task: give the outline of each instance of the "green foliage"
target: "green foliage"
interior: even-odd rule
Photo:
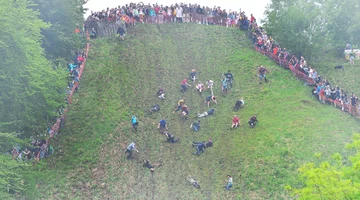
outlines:
[[[17,144],[23,144],[23,141],[15,137],[14,134],[6,133],[0,133],[0,199],[15,199],[15,197],[19,195],[23,192],[24,188],[24,180],[21,172],[27,165],[16,160],[11,160],[11,154],[4,154],[5,152],[10,150]]]
[[[358,43],[359,39],[360,24],[359,20],[360,2],[356,0],[340,1],[334,0],[324,1],[312,0],[308,1],[304,0],[297,1],[289,0],[272,0],[265,13],[264,27],[282,46],[287,48],[296,53],[302,52],[309,60],[315,56],[321,56],[325,53],[333,52],[333,55],[342,56],[346,41],[354,44]]]
[[[69,59],[73,51],[77,50],[82,48],[84,44],[84,38],[79,36],[75,34],[75,27],[82,28],[84,10],[82,6],[87,1],[81,0],[32,0],[35,4],[32,9],[38,10],[40,14],[39,18],[50,25],[50,27],[42,30],[43,37],[43,41],[42,45],[46,52],[46,56],[52,60],[58,60]]]
[[[360,199],[360,178],[359,174],[360,166],[360,154],[359,150],[360,146],[360,134],[354,134],[352,143],[348,144],[347,148],[351,150],[355,149],[354,155],[349,157],[349,159],[343,159],[339,153],[334,154],[332,157],[334,164],[332,165],[328,162],[322,162],[318,165],[311,163],[306,164],[299,169],[301,181],[306,185],[300,189],[293,189],[293,193],[299,197],[299,199],[307,199],[311,200],[322,199]]]
[[[41,47],[41,30],[50,27],[37,17],[38,13],[29,8],[28,1],[24,0],[17,0],[16,2],[10,1],[6,1],[1,4],[0,9],[1,13],[8,13],[0,16],[3,27],[0,31],[0,68],[2,72],[0,79],[1,92],[0,99],[0,130],[4,132],[37,131],[43,130],[47,125],[48,120],[54,115],[53,110],[60,107],[63,101],[64,95],[62,91],[66,86],[63,72],[52,70],[50,61],[48,62]]]

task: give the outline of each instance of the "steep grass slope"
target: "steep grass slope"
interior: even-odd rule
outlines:
[[[140,25],[130,30],[125,41],[99,39],[92,41],[91,49],[79,92],[71,107],[66,126],[60,138],[56,139],[57,154],[45,164],[36,167],[41,172],[28,189],[28,195],[34,198],[108,199],[290,199],[284,189],[285,185],[299,185],[297,178],[297,168],[305,162],[318,162],[336,152],[343,152],[342,148],[350,139],[352,133],[359,132],[359,122],[351,117],[329,106],[320,105],[311,95],[311,91],[287,71],[277,66],[270,60],[254,51],[242,32],[236,29],[227,29],[222,27],[191,24],[166,24],[161,26],[151,25]],[[178,115],[172,113],[177,102],[182,96],[179,85],[182,79],[187,78],[192,67],[201,72],[198,78],[204,82],[209,78],[215,81],[215,94],[218,98],[215,115],[202,119],[202,130],[195,133],[190,131],[189,125],[195,121],[195,113],[208,110],[204,100],[208,92],[199,95],[193,86],[184,94],[191,116],[188,120],[181,120]],[[235,76],[234,87],[226,97],[221,95],[220,84],[221,75],[230,68]],[[170,144],[165,142],[165,137],[157,131],[156,126],[160,119],[167,119],[170,132],[181,139],[180,143]],[[192,141],[203,141],[210,137],[214,140],[214,147],[208,149],[200,156],[191,155],[196,150],[190,146]],[[256,76],[258,65],[265,65],[269,70],[269,83],[260,85]],[[132,160],[127,160],[124,154],[125,147],[132,141],[137,141],[139,151]],[[163,164],[153,174],[141,165],[144,159]],[[243,126],[235,130],[229,130],[233,114],[240,116]],[[184,180],[189,173],[200,182],[202,190],[196,189]],[[223,190],[227,180],[226,174],[234,175],[234,188],[229,192]],[[140,121],[139,129],[136,133],[131,129],[130,119],[133,114],[137,115]],[[246,106],[236,113],[232,111],[235,101],[243,96]],[[257,114],[260,122],[253,130],[248,127],[247,121],[253,114]],[[158,86],[162,86],[167,91],[165,100],[161,101],[155,96]],[[161,112],[149,115],[145,112],[155,103],[161,104]],[[322,153],[322,157],[314,159],[314,153]],[[28,176],[37,176],[40,172],[29,172]],[[35,185],[40,192],[34,192]]]

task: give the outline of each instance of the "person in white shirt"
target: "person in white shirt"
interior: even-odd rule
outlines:
[[[180,8],[179,5],[176,10],[176,22],[178,22],[182,23],[183,14],[183,10],[181,6]]]
[[[233,179],[231,175],[228,175],[228,182],[226,188],[226,190],[230,190],[230,189],[233,185]]]
[[[128,157],[129,159],[132,155],[133,150],[136,150],[134,151],[139,152],[135,147],[135,142],[132,142],[127,148],[125,152],[126,153],[124,154],[129,153]]]

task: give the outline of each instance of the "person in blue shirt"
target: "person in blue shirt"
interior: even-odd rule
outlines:
[[[158,125],[158,129],[162,130],[166,130],[167,129],[167,125],[166,120],[163,119],[159,121]]]
[[[137,130],[138,125],[138,121],[136,116],[134,115],[133,115],[131,120],[133,128],[136,130]]]
[[[192,123],[194,124],[191,124],[190,128],[194,131],[199,131],[201,126],[200,124],[200,120],[197,120],[199,121]]]

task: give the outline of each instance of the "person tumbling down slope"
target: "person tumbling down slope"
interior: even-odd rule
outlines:
[[[202,113],[197,113],[197,117],[199,118],[208,116],[209,115],[213,115],[215,111],[214,108],[210,108],[209,110]]]

